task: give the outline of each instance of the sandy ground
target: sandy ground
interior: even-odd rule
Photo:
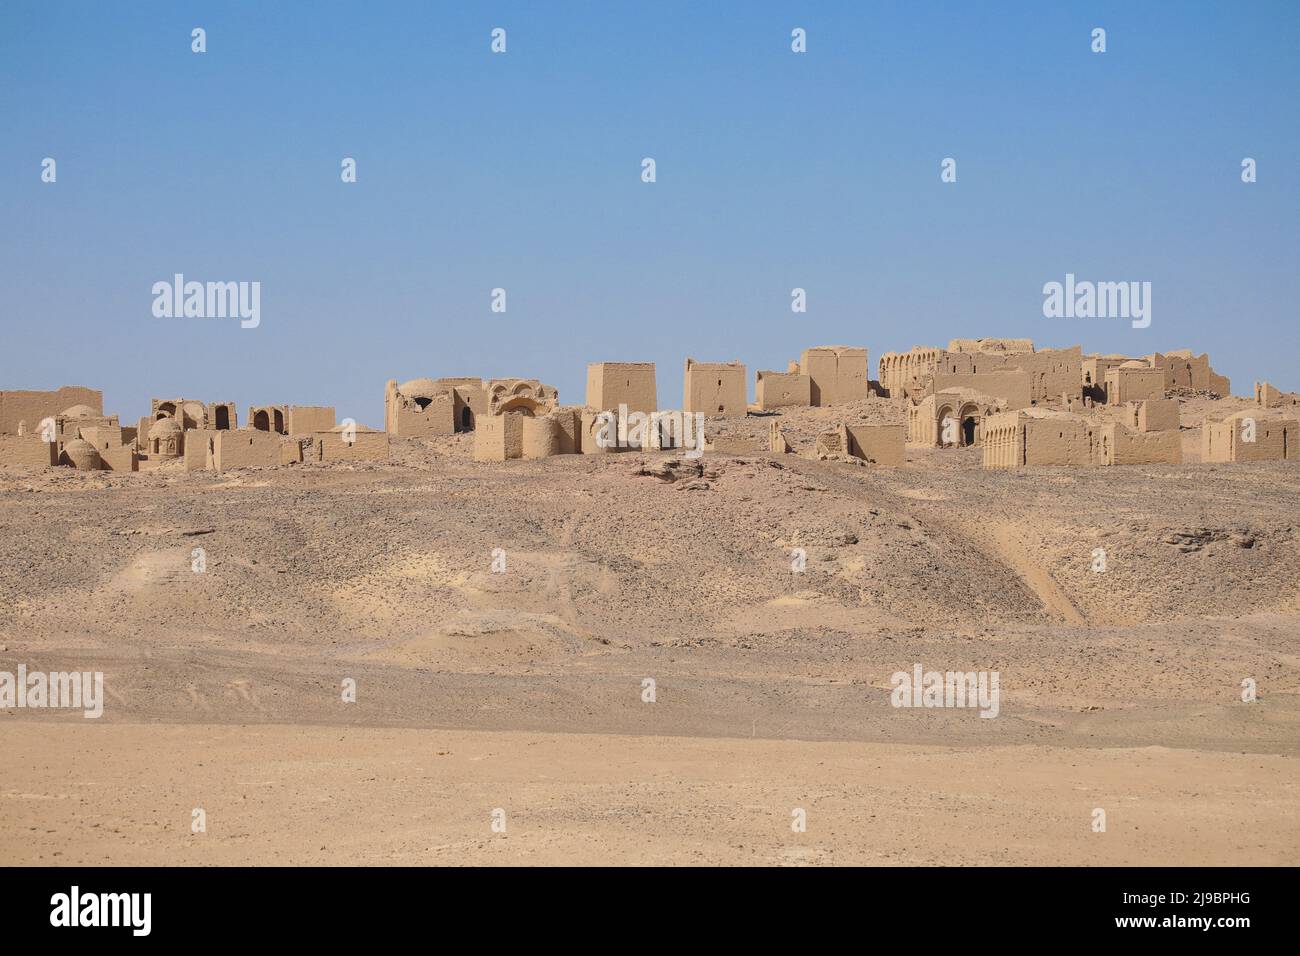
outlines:
[[[6,735],[7,761],[23,768],[20,788],[4,790],[0,841],[9,863],[100,864],[603,864],[921,865],[1225,863],[1280,865],[1294,863],[1294,829],[1288,844],[1277,825],[1300,818],[1293,758],[1149,748],[1080,751],[1055,747],[968,748],[731,739],[304,727],[105,726],[89,733],[67,724],[13,728]],[[1092,831],[1093,810],[1106,809],[1106,832]],[[195,807],[205,811],[205,832],[190,832]],[[794,831],[795,811],[802,809],[807,829]],[[492,828],[496,810],[504,811],[504,832]]]
[[[471,462],[467,436],[431,443],[395,440],[393,462],[195,475],[173,468],[132,475],[0,469],[0,670],[102,670],[107,699],[101,720],[39,709],[0,709],[0,862],[13,863],[1105,863],[1216,865],[1294,862],[1300,842],[1300,471],[1294,463],[983,472],[977,450],[908,449],[908,467],[889,471],[790,456],[708,454],[698,468],[665,455],[576,456],[493,465]],[[1000,672],[1000,713],[890,707],[890,675],[918,662],[926,669]],[[781,416],[798,444],[832,419],[832,409]],[[880,400],[834,414],[889,421],[900,409]],[[766,436],[765,415],[726,425],[733,438]],[[1195,448],[1201,401],[1184,405],[1185,444]],[[190,833],[192,809],[207,811],[207,833]],[[807,832],[792,832],[792,809],[807,810]],[[1092,832],[1094,808],[1106,810],[1106,833]],[[506,833],[491,831],[493,809],[505,811]],[[1259,700],[1240,700],[1245,679],[1256,683]],[[355,681],[356,703],[342,701],[343,681]]]

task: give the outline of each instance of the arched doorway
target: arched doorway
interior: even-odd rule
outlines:
[[[941,447],[948,447],[959,444],[959,437],[957,433],[957,422],[954,409],[950,406],[945,405],[939,409],[936,417],[938,428],[938,440],[937,444]]]
[[[285,430],[283,417],[283,413],[278,409],[274,411],[274,431],[278,433],[283,433]]]
[[[270,419],[268,413],[264,410],[260,410],[254,413],[253,422],[253,427],[258,430],[270,431]]]
[[[979,444],[982,436],[980,427],[981,415],[981,410],[978,404],[971,402],[961,406],[958,415],[960,444],[965,447],[970,447]]]
[[[225,406],[218,406],[215,410],[215,428],[218,430],[230,430],[229,409]]]
[[[460,418],[462,431],[469,431],[473,429],[472,409],[467,405],[462,408]]]
[[[534,417],[537,413],[546,411],[546,406],[541,402],[537,401],[530,397],[521,394],[503,402],[497,407],[497,414],[511,413],[522,414],[528,417]]]

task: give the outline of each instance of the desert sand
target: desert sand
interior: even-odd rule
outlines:
[[[1293,862],[1300,842],[1300,473],[1294,462],[983,471],[977,449],[908,449],[907,467],[887,469],[791,456],[614,454],[477,464],[469,434],[432,441],[394,439],[391,462],[186,473],[179,463],[140,473],[0,470],[0,669],[103,671],[107,698],[102,719],[35,708],[0,710],[0,862],[51,864],[1277,864]],[[1000,672],[1000,714],[890,706],[890,675],[913,668]],[[887,402],[791,411],[781,419],[790,435],[813,436],[827,421],[896,415]],[[765,415],[718,426],[738,436],[766,436]],[[1198,448],[1195,402],[1183,406],[1185,449]],[[805,549],[806,571],[792,573],[793,548]],[[1257,682],[1258,701],[1241,701],[1246,678]],[[206,832],[191,831],[194,809],[205,811]],[[806,832],[791,829],[794,810],[806,812]],[[1093,832],[1095,809],[1106,811],[1106,832]],[[1096,548],[1106,551],[1107,571],[1093,571]],[[341,699],[346,679],[355,681],[356,703]]]

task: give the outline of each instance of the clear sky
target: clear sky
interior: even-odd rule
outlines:
[[[1242,395],[1257,377],[1300,390],[1300,2],[986,3],[627,3],[77,3],[4,0],[0,4],[0,388],[102,387],[107,410],[134,420],[154,395],[185,398],[253,403],[335,404],[339,415],[380,427],[385,380],[454,375],[538,377],[559,387],[561,401],[581,404],[588,361],[656,361],[661,407],[680,406],[683,359],[741,360],[754,369],[781,369],[807,345],[852,344],[880,353],[986,334],[1137,355],[1186,347],[1206,352]],[[1069,273],[1096,281],[1151,281],[1152,326],[1135,330],[1123,319],[1045,319],[1042,286]],[[261,282],[261,326],[242,330],[235,319],[154,318],[152,284],[179,272],[194,280]],[[807,314],[790,312],[791,288],[807,289]],[[491,28],[507,30],[507,53],[490,52]],[[340,181],[342,158],[356,158],[358,183]],[[507,313],[489,311],[494,287],[507,289]],[[807,29],[807,54],[790,51],[793,28]],[[191,53],[192,28],[207,30],[207,53]],[[1092,28],[1106,28],[1107,52],[1090,52]],[[944,157],[957,160],[957,183],[939,181]],[[1258,182],[1241,182],[1242,158],[1257,160]],[[641,182],[642,158],[656,159],[657,183]],[[57,160],[57,183],[41,182],[43,158]]]

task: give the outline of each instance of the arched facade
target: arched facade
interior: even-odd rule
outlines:
[[[247,419],[249,427],[256,430],[283,434],[287,433],[286,421],[287,417],[285,406],[251,406],[249,410]]]
[[[908,408],[908,442],[912,444],[946,448],[980,446],[984,439],[984,421],[991,415],[1002,410],[1002,402],[966,389],[952,389],[930,395]]]

